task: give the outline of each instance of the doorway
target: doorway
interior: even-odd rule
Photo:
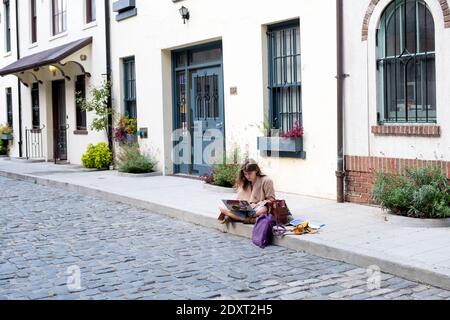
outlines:
[[[184,174],[199,176],[210,173],[211,167],[203,156],[204,151],[212,143],[222,149],[214,151],[224,154],[225,150],[224,138],[219,145],[215,140],[215,136],[210,134],[213,129],[225,138],[225,126],[223,92],[222,49],[221,41],[206,45],[181,50],[173,53],[174,77],[175,81],[174,86],[174,130],[179,129],[192,139],[185,139],[183,134],[182,140],[174,144],[184,145],[180,154],[174,154],[174,159],[178,164],[174,164],[174,172]],[[189,150],[189,163],[180,163],[179,159],[185,159],[183,153]]]
[[[68,160],[67,153],[67,119],[66,115],[65,94],[65,80],[58,80],[52,82],[52,99],[53,119],[53,123],[54,159],[55,163],[60,162],[64,162]]]

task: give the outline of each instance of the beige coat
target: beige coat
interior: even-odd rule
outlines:
[[[238,189],[238,193],[237,198],[239,200],[245,200],[255,204],[273,197],[276,198],[275,193],[273,182],[268,176],[260,177],[258,176],[254,184],[249,187],[245,190],[241,188]]]

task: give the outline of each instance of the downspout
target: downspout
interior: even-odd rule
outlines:
[[[21,83],[19,79],[17,80],[18,84],[18,104],[19,126],[19,139],[18,143],[19,147],[19,157],[21,158],[23,157],[23,153],[22,148],[23,150],[22,131],[22,106],[21,87]],[[16,30],[16,40],[17,60],[21,59],[20,58],[20,39],[19,35],[18,6],[18,0],[15,0],[15,8]]]
[[[343,0],[336,0],[336,9],[337,43],[337,169],[336,173],[337,191],[337,202],[342,204],[345,200],[344,191],[344,178],[345,174],[344,169],[343,135],[343,83],[346,76],[343,72],[344,57],[343,38]]]
[[[110,0],[105,0],[105,37],[106,45],[105,43],[106,51],[106,79],[109,84],[111,84],[111,45],[110,16]],[[115,153],[113,141],[112,136],[113,120],[112,109],[112,86],[109,87],[109,92],[107,104],[107,107],[110,111],[108,115],[108,127],[107,131],[108,141],[109,147],[112,153],[113,164],[115,157]]]

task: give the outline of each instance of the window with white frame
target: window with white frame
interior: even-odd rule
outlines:
[[[85,0],[85,7],[86,19],[86,23],[90,23],[94,21],[96,21],[96,0]]]
[[[382,14],[376,42],[378,53],[377,63],[379,102],[378,107],[378,123],[436,123],[436,87],[435,64],[435,33],[433,16],[424,0],[393,0]]]
[[[10,52],[11,50],[11,27],[10,8],[10,1],[8,0],[3,0],[4,7],[5,27],[5,46],[6,52]]]
[[[67,29],[67,1],[65,0],[52,0],[52,19],[53,31],[53,35],[56,35],[65,32]]]
[[[30,21],[31,39],[31,43],[33,43],[37,42],[37,15],[36,0],[30,0]]]

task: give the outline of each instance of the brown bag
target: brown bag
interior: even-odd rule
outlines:
[[[285,200],[276,200],[269,203],[269,211],[274,217],[278,225],[284,225],[288,223],[288,217],[290,214],[290,212],[286,204]]]

